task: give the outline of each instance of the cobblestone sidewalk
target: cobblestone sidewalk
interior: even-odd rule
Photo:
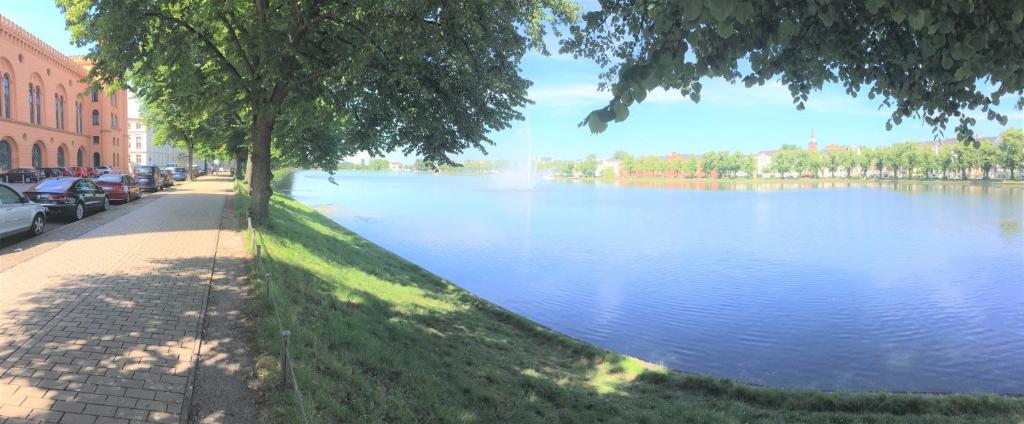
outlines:
[[[61,245],[0,272],[0,424],[30,422],[105,423],[182,422],[187,393],[191,387],[201,325],[218,239],[218,227],[226,197],[230,195],[230,182],[224,177],[195,182]]]

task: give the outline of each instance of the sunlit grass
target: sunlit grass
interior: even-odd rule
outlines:
[[[504,423],[847,422],[1018,422],[1024,414],[1024,400],[997,396],[938,396],[895,394],[842,394],[756,387],[708,377],[680,374],[630,357],[605,351],[556,333],[480,299],[352,233],[311,209],[281,195],[272,197],[272,219],[259,240],[269,255],[267,270],[273,275],[274,291],[285,325],[292,333],[292,350],[301,387],[315,422],[379,423],[442,422]],[[301,422],[291,391],[279,384],[279,332],[263,287],[257,285],[257,367],[267,398],[261,413],[262,423]],[[236,205],[243,212],[248,200],[242,192]]]

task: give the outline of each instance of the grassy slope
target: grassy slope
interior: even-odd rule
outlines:
[[[261,242],[271,257],[268,268],[278,283],[274,290],[286,325],[292,332],[292,346],[299,380],[315,422],[390,423],[441,422],[587,423],[726,422],[1021,422],[1024,412],[1023,399],[992,396],[937,396],[894,394],[844,394],[765,388],[672,372],[565,337],[488,303],[352,233],[309,208],[278,194],[272,198],[272,224],[263,230]],[[279,332],[262,287],[258,287],[258,369],[269,399],[261,413],[262,422],[300,422],[294,399],[278,382]],[[237,206],[243,212],[249,200],[241,194]]]

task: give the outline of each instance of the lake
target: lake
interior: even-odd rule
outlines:
[[[487,300],[572,337],[682,371],[729,378],[762,385],[840,390],[1024,393],[1024,189],[982,185],[927,183],[861,183],[805,182],[798,184],[712,183],[677,181],[614,184],[541,181],[529,190],[500,177],[399,173],[341,172],[331,184],[326,173],[307,171],[294,174],[288,183],[292,196],[355,232]]]

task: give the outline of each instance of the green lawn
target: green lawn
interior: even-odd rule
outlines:
[[[1024,422],[1024,400],[1018,398],[964,395],[947,396],[861,393],[844,394],[756,387],[703,376],[681,374],[563,336],[491,304],[346,230],[317,212],[279,194],[272,197],[272,222],[262,230],[261,242],[271,258],[267,265],[277,285],[274,290],[286,327],[291,330],[296,372],[315,423],[424,423],[447,422],[498,423],[639,423],[716,422],[899,423]],[[253,285],[256,295],[258,373],[268,398],[259,415],[264,423],[302,422],[290,391],[279,385],[279,333],[263,288]],[[237,204],[240,212],[246,209],[248,198],[241,192]]]

